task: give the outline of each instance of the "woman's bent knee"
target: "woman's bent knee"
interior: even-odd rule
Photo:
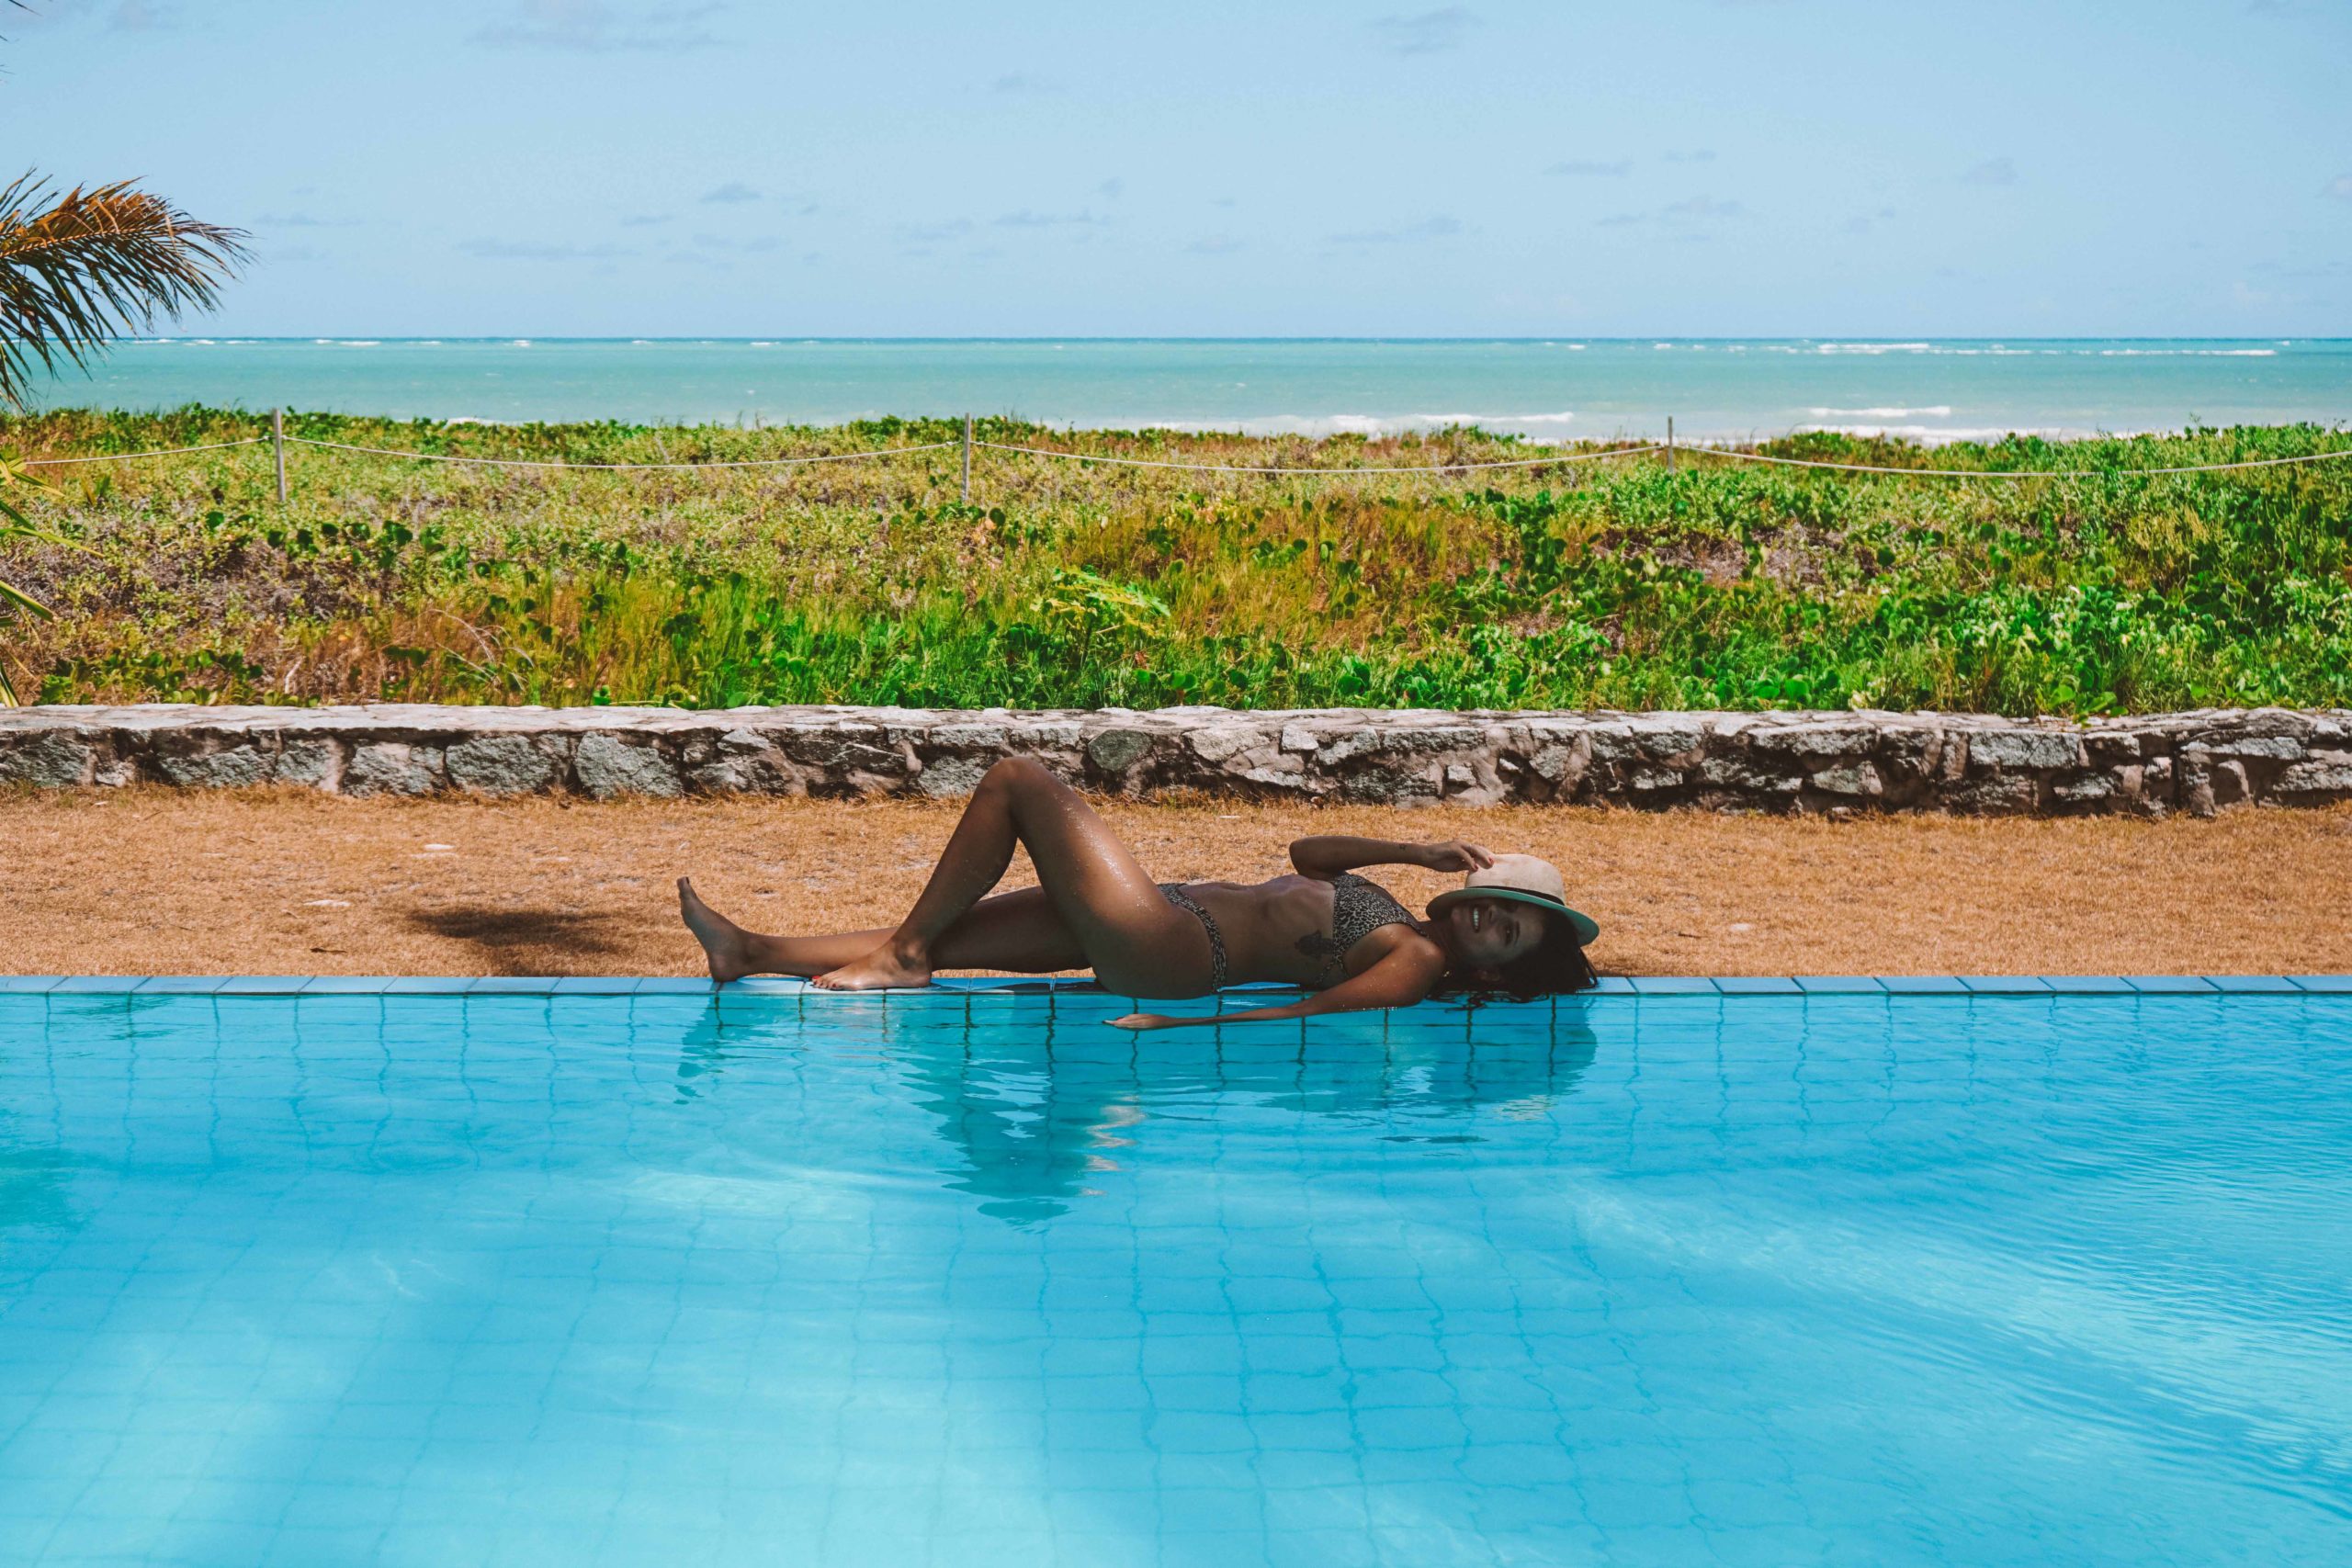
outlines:
[[[1016,756],[1003,759],[991,765],[982,776],[979,787],[1001,790],[1058,782],[1051,771],[1033,758]]]

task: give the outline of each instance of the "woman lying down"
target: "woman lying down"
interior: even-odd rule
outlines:
[[[681,908],[718,983],[763,973],[811,977],[818,987],[843,990],[925,986],[936,968],[1048,973],[1090,966],[1103,988],[1132,997],[1171,999],[1204,996],[1232,983],[1272,982],[1306,987],[1312,994],[1295,1002],[1197,1019],[1137,1012],[1112,1021],[1136,1031],[1411,1006],[1440,990],[1490,990],[1521,998],[1578,990],[1595,982],[1583,949],[1599,936],[1597,923],[1566,905],[1562,875],[1549,862],[1456,841],[1415,844],[1340,836],[1304,837],[1290,846],[1295,873],[1261,883],[1156,883],[1100,815],[1047,768],[1023,758],[997,762],[980,781],[922,893],[897,926],[821,935],[779,936],[750,932],[714,912],[682,877]],[[1420,919],[1356,870],[1388,863],[1467,873],[1464,886],[1438,896]],[[1029,852],[1040,886],[992,895],[1018,844]]]

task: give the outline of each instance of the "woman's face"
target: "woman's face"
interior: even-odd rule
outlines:
[[[1533,951],[1544,940],[1544,916],[1524,905],[1508,899],[1475,898],[1457,903],[1446,912],[1456,952],[1472,969],[1497,970]]]

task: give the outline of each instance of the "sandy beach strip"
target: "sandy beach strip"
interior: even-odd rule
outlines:
[[[957,815],[954,804],[739,800],[560,806],[556,801],[352,801],[300,794],[194,795],[141,789],[112,795],[0,795],[1,973],[101,974],[684,975],[697,972],[697,954],[675,919],[672,878],[690,872],[714,905],[758,929],[786,931],[888,923],[911,900]],[[1255,879],[1283,873],[1289,840],[1316,831],[1466,840],[1554,858],[1577,900],[1604,925],[1600,966],[1617,974],[2285,973],[2352,971],[2352,809],[2238,811],[2213,820],[1991,820],[1906,816],[1847,822],[1553,808],[1388,810],[1210,803],[1148,806],[1111,802],[1102,808],[1158,877]],[[1416,907],[1449,880],[1401,866],[1374,874]],[[1033,879],[1019,858],[1007,886]]]

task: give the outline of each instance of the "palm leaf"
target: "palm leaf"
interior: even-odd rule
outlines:
[[[125,333],[150,330],[157,320],[216,305],[220,286],[246,256],[244,231],[193,220],[162,198],[124,181],[54,195],[46,182],[28,173],[0,189],[0,399],[20,406],[38,377],[55,373],[61,364],[84,368],[91,355]]]
[[[0,541],[11,538],[36,539],[77,549],[85,548],[37,527],[10,500],[0,494]],[[19,612],[43,620],[53,618],[53,612],[15,585],[0,578],[0,622],[11,619]],[[54,496],[55,489],[30,476],[20,460],[0,455],[0,486],[17,485]],[[8,678],[5,663],[0,663],[0,705],[16,705],[17,694]]]

